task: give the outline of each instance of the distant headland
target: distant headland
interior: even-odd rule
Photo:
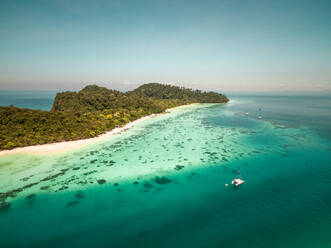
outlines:
[[[213,92],[204,92],[175,86],[156,83],[149,83],[141,86],[132,91],[124,92],[109,89],[95,85],[90,85],[77,92],[63,92],[56,95],[51,111],[44,111],[13,107],[0,107],[0,150],[6,150],[21,147],[37,145],[68,141],[74,141],[96,137],[109,131],[126,125],[143,117],[164,112],[168,109],[184,105],[195,103],[227,103],[229,100],[225,95]]]

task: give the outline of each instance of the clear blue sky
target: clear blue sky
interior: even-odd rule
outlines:
[[[39,0],[0,0],[0,89],[49,89],[53,90],[78,89],[89,83],[96,83],[104,86],[122,89],[128,89],[145,82],[162,82],[209,90],[238,91],[331,91],[331,1],[279,0],[187,1],[175,0],[133,1]]]

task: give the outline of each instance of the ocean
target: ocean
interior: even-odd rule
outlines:
[[[35,91],[29,90],[25,91],[19,90],[0,90],[0,106],[7,106],[14,105],[15,107],[26,108],[41,110],[51,110],[55,96],[56,96],[57,91]]]
[[[230,96],[231,101],[226,104],[200,104],[174,110],[168,114],[161,114],[139,123],[128,131],[84,147],[66,153],[33,155],[25,154],[13,154],[0,157],[0,195],[9,204],[0,211],[0,247],[200,247],[308,248],[317,247],[322,248],[331,246],[331,96]],[[237,188],[231,187],[231,181],[240,174],[245,183]],[[27,107],[50,109],[51,104],[41,103],[40,108],[35,100],[36,105],[29,103]]]

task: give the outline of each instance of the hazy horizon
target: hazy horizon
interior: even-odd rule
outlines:
[[[193,90],[198,89],[205,91],[213,91],[224,94],[228,96],[244,95],[251,96],[260,96],[258,95],[265,96],[324,96],[331,97],[331,91],[230,91],[216,90],[218,89],[213,90],[197,88],[192,88]],[[29,93],[33,94],[37,93],[41,93],[42,95],[46,93],[58,93],[68,91],[79,91],[85,87],[85,86],[93,84],[101,87],[105,87],[109,89],[120,90],[118,91],[124,92],[132,90],[144,84],[140,84],[132,85],[132,87],[128,88],[123,87],[123,85],[116,85],[119,87],[113,87],[112,84],[108,84],[108,86],[105,84],[98,84],[90,83],[86,84],[82,84],[82,87],[78,88],[73,88],[67,89],[69,88],[57,89],[0,89],[0,98],[4,93],[7,97],[13,95],[22,93],[29,95]],[[166,84],[170,85],[179,86],[184,86],[179,84]]]
[[[191,88],[224,92],[301,93],[320,93],[331,92],[331,46],[330,15],[331,3],[327,1],[257,1],[253,0],[233,1],[121,1],[70,1],[61,0],[9,1],[5,0],[0,2],[0,36],[2,46],[0,48],[0,90],[78,90],[89,84],[94,84],[120,90],[130,90],[144,83],[158,82]]]

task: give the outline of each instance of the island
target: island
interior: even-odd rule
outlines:
[[[63,92],[56,95],[51,111],[34,110],[25,108],[19,108],[14,106],[4,107],[0,107],[0,150],[6,150],[21,147],[92,138],[100,135],[117,127],[121,127],[128,123],[149,115],[161,113],[170,108],[195,103],[227,103],[229,100],[225,95],[214,92],[204,92],[181,87],[156,83],[149,83],[141,86],[131,91],[125,92],[109,89],[95,85],[90,85],[77,92]]]

